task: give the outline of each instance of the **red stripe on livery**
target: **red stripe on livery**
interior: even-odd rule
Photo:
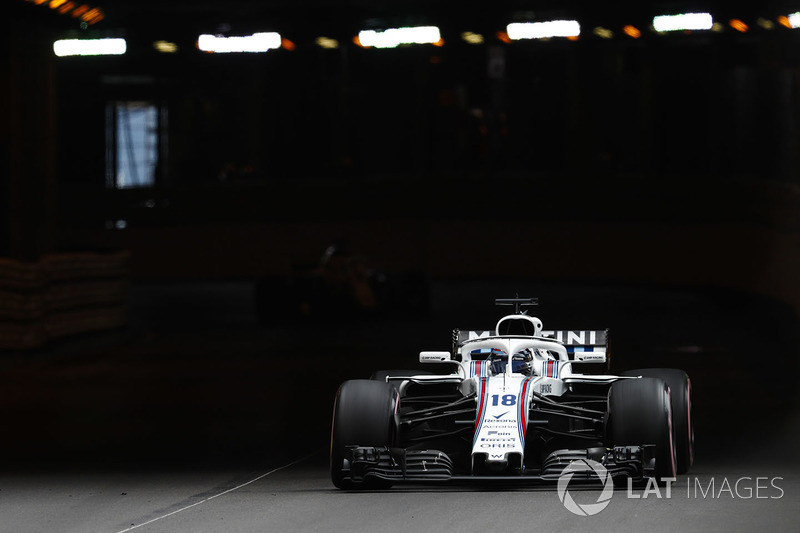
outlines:
[[[485,397],[486,379],[482,377],[481,381],[481,387],[480,398],[481,396],[479,407],[478,416],[476,417],[475,428],[476,433],[480,423],[483,419],[483,415],[485,406]]]
[[[520,409],[519,419],[522,424],[523,444],[524,446],[524,439],[526,435],[527,427],[527,388],[530,381],[530,378],[524,381],[521,394],[519,399]]]

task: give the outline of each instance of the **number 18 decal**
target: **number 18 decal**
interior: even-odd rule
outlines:
[[[498,395],[492,395],[492,406],[498,406],[500,403],[504,406],[511,406],[515,405],[517,400],[517,396],[512,394],[506,394],[501,397]]]

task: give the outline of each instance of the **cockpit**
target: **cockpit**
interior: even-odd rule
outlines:
[[[543,375],[542,369],[548,361],[559,361],[558,354],[546,349],[540,348],[527,347],[514,353],[511,357],[511,366],[510,373],[519,374],[528,376]],[[470,351],[470,359],[477,370],[484,370],[483,375],[497,375],[507,372],[509,359],[507,351],[497,348],[481,348]]]

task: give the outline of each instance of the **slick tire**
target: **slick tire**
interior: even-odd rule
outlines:
[[[394,414],[399,400],[396,388],[389,383],[371,380],[350,380],[342,384],[337,393],[333,411],[331,435],[330,471],[333,484],[339,489],[373,489],[388,488],[392,483],[376,480],[370,480],[363,482],[355,482],[349,479],[349,466],[345,464],[346,447],[350,445],[384,447],[393,446],[396,431]]]
[[[621,380],[612,384],[608,396],[609,414],[607,432],[607,438],[609,446],[656,445],[655,477],[660,481],[664,478],[675,477],[677,470],[670,396],[670,389],[663,379],[646,378]]]
[[[677,463],[677,474],[684,474],[688,472],[693,463],[694,455],[694,430],[692,416],[692,394],[691,381],[684,370],[663,368],[651,368],[630,370],[622,373],[623,376],[639,376],[657,378],[664,380],[670,388],[671,392],[673,422],[675,434],[675,444]]]

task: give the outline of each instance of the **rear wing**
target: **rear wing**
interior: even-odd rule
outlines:
[[[610,363],[609,344],[609,329],[603,330],[558,330],[542,331],[542,337],[560,342],[564,344],[576,370],[580,371],[584,369],[584,363],[597,367],[594,365],[605,363],[604,368],[608,368]],[[465,330],[453,329],[453,356],[457,357],[460,349],[466,341],[493,336],[497,333],[493,330]]]

